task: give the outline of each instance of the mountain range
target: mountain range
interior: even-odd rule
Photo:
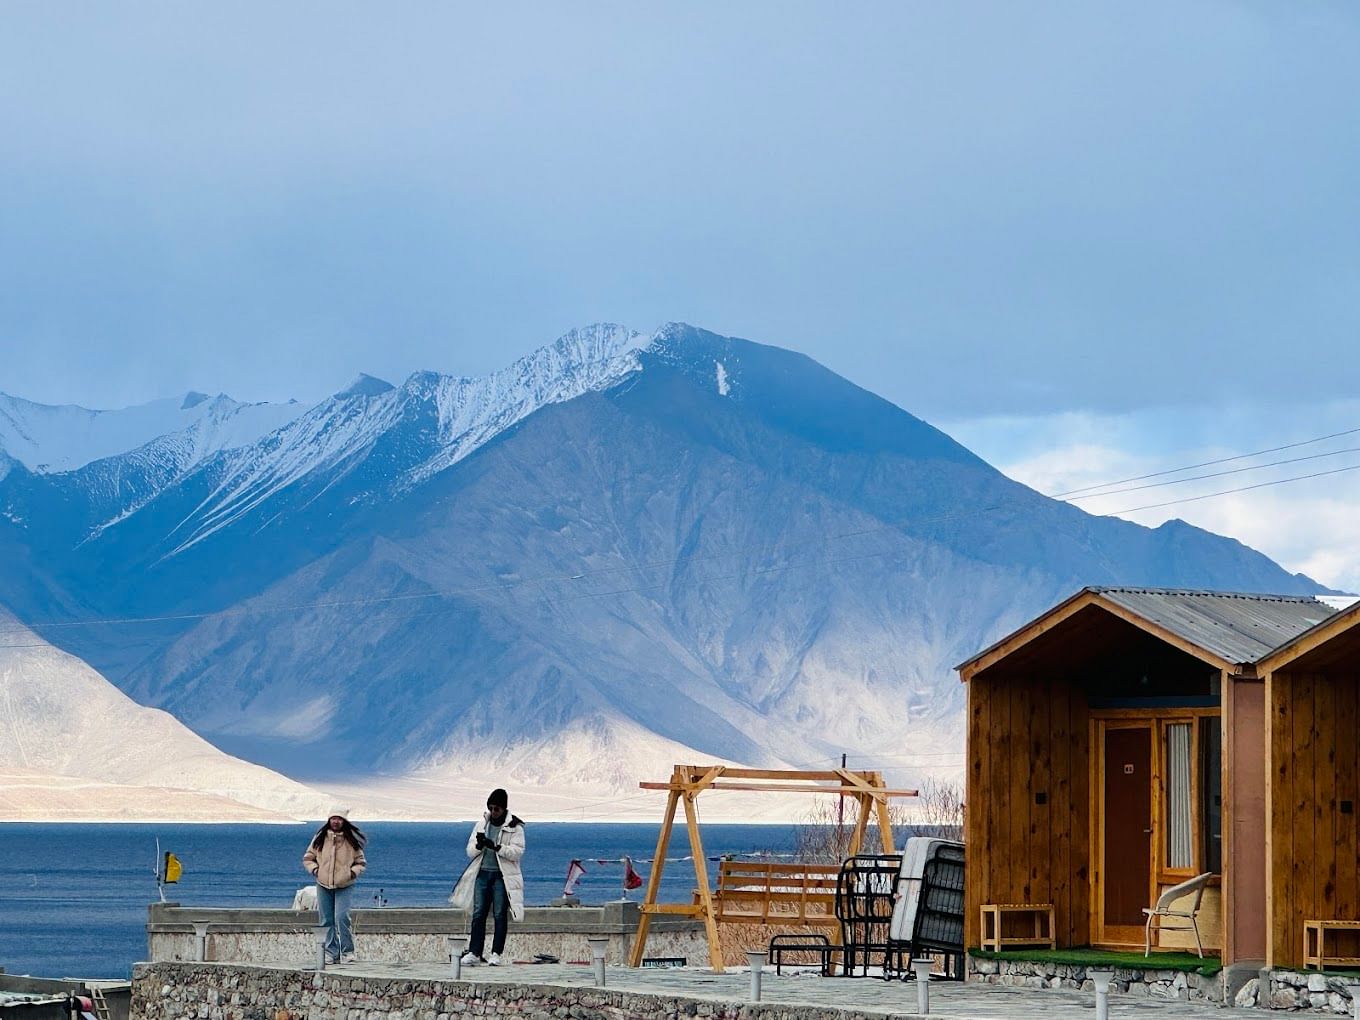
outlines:
[[[612,324],[581,329],[483,379],[418,372],[397,386],[368,376],[317,404],[250,404],[198,394],[114,412],[43,406],[0,395],[0,602],[27,628],[88,665],[140,704],[164,710],[224,751],[306,782],[399,803],[398,790],[459,788],[472,777],[563,798],[635,798],[637,779],[665,778],[673,761],[725,760],[763,766],[851,764],[884,768],[904,782],[961,770],[963,692],[950,667],[1086,583],[1310,593],[1328,590],[1235,541],[1174,520],[1156,529],[1085,513],[1016,483],[937,429],[799,354],[672,323],[648,337]]]

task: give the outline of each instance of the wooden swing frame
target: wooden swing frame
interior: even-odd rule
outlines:
[[[895,852],[888,806],[889,797],[916,797],[920,791],[888,789],[880,772],[837,769],[818,771],[745,769],[720,765],[702,766],[676,764],[669,782],[639,782],[640,789],[668,791],[667,801],[629,963],[631,967],[639,967],[643,960],[652,915],[680,915],[704,921],[712,969],[717,973],[723,973],[722,953],[714,904],[698,822],[696,803],[699,794],[709,789],[778,793],[813,793],[853,799],[859,806],[848,849],[851,856],[859,853],[872,812],[876,813],[884,853]],[[683,802],[697,886],[697,904],[660,904],[656,902],[676,813]]]

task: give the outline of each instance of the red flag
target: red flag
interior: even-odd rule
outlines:
[[[625,867],[625,872],[624,881],[625,889],[635,889],[641,887],[644,882],[644,878],[634,870],[630,856],[625,856],[623,859]]]
[[[574,895],[575,887],[580,878],[586,873],[584,867],[579,859],[573,859],[570,863],[563,892],[563,896],[569,896]]]

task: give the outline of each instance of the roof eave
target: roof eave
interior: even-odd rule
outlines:
[[[1102,609],[1171,645],[1219,669],[1236,673],[1246,664],[1230,662],[1214,652],[1194,643],[1163,626],[1105,597],[1103,589],[1088,585],[1041,616],[956,667],[961,681],[966,683],[979,673],[1040,636],[1089,605],[1098,604]]]
[[[1281,667],[1322,645],[1360,622],[1360,601],[1353,605],[1337,612],[1320,621],[1312,627],[1291,638],[1255,661],[1254,666],[1258,676],[1277,671]]]

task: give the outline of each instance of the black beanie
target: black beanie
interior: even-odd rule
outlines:
[[[504,809],[508,807],[508,796],[506,790],[499,788],[492,791],[487,800],[487,807],[499,806]]]

